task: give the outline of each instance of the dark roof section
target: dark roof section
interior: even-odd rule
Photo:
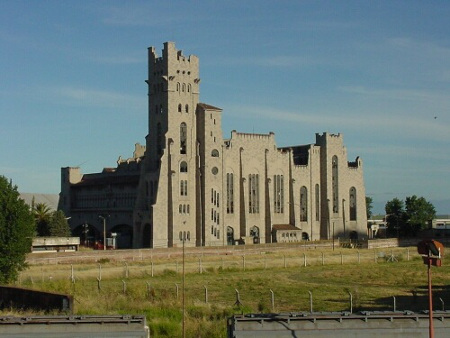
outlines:
[[[100,174],[102,175],[96,174],[87,174],[83,175],[82,181],[71,186],[74,186],[72,187],[93,186],[117,185],[122,184],[130,184],[137,185],[139,182],[139,176],[140,178],[139,172],[134,174],[128,175],[116,175]]]
[[[222,111],[222,109],[205,103],[198,103],[198,107],[199,106],[205,110],[215,110]]]
[[[273,230],[295,230],[300,231],[302,230],[290,224],[274,224],[273,226]]]

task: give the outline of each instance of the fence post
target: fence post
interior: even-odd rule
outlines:
[[[154,264],[152,260],[151,262],[151,277],[155,276],[154,275]]]
[[[407,249],[407,261],[411,260],[410,259],[410,251],[408,247]]]
[[[204,286],[205,295],[204,293],[205,297],[205,303],[208,303],[208,293],[207,286]]]
[[[125,262],[125,278],[129,278],[129,269],[128,264],[129,263]]]
[[[312,292],[310,291],[308,291],[309,295],[310,303],[310,313],[313,313],[313,301]]]
[[[242,304],[240,300],[240,295],[238,290],[236,289],[235,288],[236,298],[236,302],[233,304],[236,306],[241,306]]]
[[[348,292],[350,296],[350,312],[352,315],[353,311],[353,300],[352,293],[350,292]]]
[[[75,283],[74,270],[72,263],[71,266],[71,274],[70,278],[72,283]]]
[[[396,312],[396,298],[397,297],[393,296],[393,311]]]
[[[151,287],[149,282],[146,282],[147,297],[150,298],[151,292]]]
[[[176,298],[178,301],[179,295],[179,287],[177,283],[175,283],[176,291]]]
[[[274,294],[273,290],[270,289],[271,295],[271,307],[273,313],[274,311],[275,306],[274,301]]]
[[[100,280],[101,282],[102,276],[102,269],[101,264],[98,264],[99,273],[98,280]]]
[[[304,267],[308,266],[307,265],[307,262],[306,253],[303,253],[304,261]]]
[[[341,260],[341,265],[343,265],[343,256],[342,252],[340,252]]]
[[[101,279],[97,278],[97,283],[98,291],[101,291]]]
[[[242,263],[243,269],[245,272],[245,267],[246,269],[245,264],[245,255],[243,255],[242,258]]]

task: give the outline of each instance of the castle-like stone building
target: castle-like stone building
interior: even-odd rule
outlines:
[[[104,232],[117,234],[118,247],[153,248],[181,246],[184,240],[187,246],[216,246],[327,239],[334,237],[357,239],[367,235],[367,222],[362,162],[359,158],[349,163],[341,134],[316,134],[314,144],[277,147],[274,134],[251,134],[232,131],[230,138],[224,140],[221,126],[222,109],[200,102],[199,58],[193,55],[186,56],[171,42],[166,42],[160,57],[152,46],[148,51],[148,133],[145,147],[137,144],[132,158],[126,160],[119,158],[117,168],[106,168],[100,173],[82,175],[80,168],[62,168],[60,206],[70,218],[70,224],[75,233],[83,235],[83,230],[89,229],[89,235],[101,239]]]

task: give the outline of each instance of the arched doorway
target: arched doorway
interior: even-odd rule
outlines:
[[[80,237],[80,241],[81,245],[83,245],[87,247],[92,247],[97,239],[99,239],[101,236],[100,232],[91,224],[85,223],[79,225],[73,229],[72,234],[75,237]]]
[[[119,224],[121,225],[117,225],[111,229],[111,233],[115,233],[117,234],[116,239],[116,248],[119,249],[125,249],[130,248],[132,247],[133,237],[133,229],[130,225],[124,224]]]
[[[150,224],[146,223],[143,230],[142,239],[142,247],[145,248],[152,248],[153,246],[153,234],[152,230],[153,230]]]
[[[255,226],[253,226],[250,230],[250,237],[253,237],[253,244],[259,244],[260,242],[260,234],[259,227]]]
[[[227,229],[227,245],[234,245],[234,229],[232,227],[228,226]]]

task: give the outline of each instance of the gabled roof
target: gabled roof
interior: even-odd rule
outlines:
[[[198,107],[199,106],[205,110],[215,110],[222,111],[222,109],[205,103],[198,103]]]
[[[273,230],[293,230],[300,231],[302,230],[290,224],[274,224],[273,226]]]

